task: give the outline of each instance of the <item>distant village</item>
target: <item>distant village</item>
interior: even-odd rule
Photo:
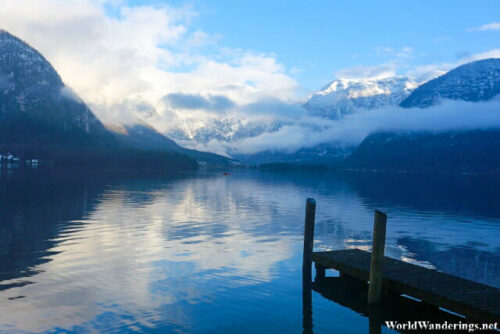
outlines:
[[[0,153],[0,168],[14,168],[18,166],[21,162],[22,160],[14,154],[9,152],[10,153]],[[25,160],[24,161],[25,165],[34,167],[38,166],[41,161],[38,159],[27,159]]]

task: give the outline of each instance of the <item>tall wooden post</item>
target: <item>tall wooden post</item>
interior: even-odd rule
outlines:
[[[316,202],[313,198],[309,198],[306,200],[305,219],[304,239],[303,260],[302,276],[303,294],[303,334],[313,334],[312,315],[312,256],[314,236],[315,213],[316,209]]]
[[[302,292],[303,292],[302,299],[303,305],[302,303],[303,319],[303,334],[313,334],[312,303],[312,285],[311,278],[303,277],[303,288]]]
[[[382,287],[382,266],[383,262],[385,245],[386,227],[387,217],[385,213],[384,213],[375,209],[372,247],[370,271],[370,281],[368,295],[368,304],[376,304],[380,302]]]
[[[316,209],[316,201],[312,198],[308,198],[306,202],[305,219],[304,241],[303,260],[303,280],[311,282],[312,278],[312,256],[314,236],[315,213]]]
[[[369,334],[381,334],[382,332],[382,321],[379,308],[372,308],[369,312]]]

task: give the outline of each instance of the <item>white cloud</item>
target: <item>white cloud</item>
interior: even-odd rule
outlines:
[[[456,66],[464,64],[470,62],[478,60],[493,58],[500,58],[500,49],[495,49],[476,54],[471,55],[464,58],[460,59]]]
[[[359,142],[361,128],[373,128],[373,126],[347,117],[342,126],[332,124],[328,121],[308,118],[296,102],[297,82],[288,75],[289,71],[278,61],[277,55],[221,46],[221,36],[193,29],[190,23],[198,16],[192,7],[155,6],[145,5],[130,7],[122,0],[1,0],[0,26],[33,45],[52,63],[68,86],[90,105],[100,118],[106,121],[131,122],[138,118],[152,124],[160,131],[165,133],[174,128],[203,127],[209,122],[222,116],[245,121],[259,120],[266,124],[285,119],[286,126],[232,143],[213,141],[196,147],[224,152],[228,149],[250,152],[266,149],[296,149],[305,143],[316,144],[342,137],[344,141]],[[409,75],[420,81],[425,81],[468,61],[500,56],[500,48],[460,59],[457,63],[430,64],[414,67],[409,64],[414,50],[407,46],[401,48],[377,47],[374,52],[389,59],[383,63],[373,66],[359,66],[339,71],[336,76],[349,78],[384,77],[399,75]],[[169,103],[165,103],[165,96],[175,97]],[[0,86],[6,86],[5,78],[0,81]],[[494,24],[489,24],[488,29],[495,28]],[[371,119],[376,125],[378,119]]]
[[[467,29],[469,31],[481,31],[496,30],[500,30],[500,22],[492,22],[494,23],[485,24],[481,26]]]
[[[414,67],[408,70],[405,74],[409,76],[414,78],[417,82],[424,82],[444,74],[449,71],[459,66],[470,62],[484,59],[495,58],[500,58],[500,49],[495,49],[487,51],[480,53],[470,55],[467,51],[462,53],[466,56],[461,57],[455,62],[448,62],[432,64],[422,65]]]
[[[379,79],[398,75],[404,69],[408,67],[406,63],[408,59],[413,57],[414,48],[407,46],[400,48],[395,48],[384,46],[374,46],[375,56],[380,57],[388,58],[390,59],[378,65],[366,66],[357,66],[341,70],[335,73],[336,77],[341,78],[377,78]]]
[[[399,49],[385,46],[376,46],[375,48],[374,46],[375,54],[379,57],[389,57],[404,58],[408,58],[412,56],[413,48],[408,46],[403,47]]]
[[[87,0],[3,0],[0,12],[0,20],[2,27],[26,41],[36,48],[52,63],[63,79],[105,121],[125,118],[121,106],[125,103],[133,114],[133,105],[148,104],[161,113],[163,96],[172,93],[211,95],[223,95],[237,103],[251,103],[263,98],[272,97],[285,100],[294,98],[297,83],[286,74],[286,70],[276,59],[275,55],[225,48],[219,45],[220,35],[211,35],[199,30],[192,30],[189,23],[198,15],[189,7],[174,7],[166,5],[150,6],[126,6],[123,1]],[[159,123],[159,128],[165,128],[165,124]]]
[[[414,66],[407,62],[412,56],[414,49],[410,47],[404,47],[398,50],[387,47],[382,48],[376,47],[376,53],[380,55],[383,51],[387,55],[392,55],[392,58],[385,62],[377,65],[369,66],[357,66],[341,70],[335,73],[337,78],[382,78],[400,75],[412,77],[417,82],[425,82],[438,76],[443,74],[456,67],[472,61],[491,58],[500,58],[500,49],[495,49],[475,54],[470,55],[465,51],[465,55],[455,62],[450,62],[438,63]]]
[[[397,65],[393,63],[385,63],[380,65],[370,66],[358,66],[341,70],[336,73],[336,77],[341,78],[382,78],[394,76],[396,75]]]
[[[324,143],[334,142],[343,145],[357,145],[369,134],[379,131],[431,131],[435,132],[446,131],[500,128],[500,99],[496,99],[486,102],[467,102],[446,100],[439,104],[426,109],[416,108],[407,109],[394,106],[372,110],[361,110],[336,121],[304,116],[299,118],[293,123],[288,124],[273,132],[266,132],[260,135],[231,142],[212,141],[198,148],[212,149],[221,152],[231,151],[246,154],[251,154],[268,150],[274,150],[292,153],[302,148],[312,147]]]
[[[377,46],[375,47],[374,48],[375,52],[377,56],[382,56],[393,55],[395,51],[394,50],[394,49],[390,47],[381,46]]]
[[[412,54],[414,49],[411,47],[410,47],[406,46],[408,47],[403,47],[401,50],[396,53],[396,57],[401,58],[408,58],[412,57]]]
[[[271,115],[268,119],[259,119],[265,125],[277,120],[283,123],[281,127],[272,131],[265,131],[256,135],[236,140],[218,140],[214,139],[204,143],[182,142],[196,149],[212,151],[223,154],[230,152],[252,154],[267,150],[294,152],[302,148],[313,147],[319,144],[331,142],[342,143],[348,145],[356,145],[372,132],[380,130],[428,130],[432,131],[495,127],[500,128],[500,117],[497,112],[500,107],[499,101],[473,104],[464,102],[448,101],[440,105],[423,110],[419,109],[403,109],[396,107],[385,108],[377,110],[363,111],[350,115],[339,121],[334,121],[308,117],[306,112],[297,104],[282,104],[276,105],[255,103],[247,105],[240,105],[239,110],[244,110],[246,119],[261,114]],[[500,57],[500,49],[496,49],[485,52],[467,56],[455,62],[431,64],[412,67],[402,62],[394,61],[371,67],[361,66],[337,72],[338,77],[359,78],[380,78],[397,75],[406,75],[419,82],[424,82],[432,79],[460,65],[476,60]]]

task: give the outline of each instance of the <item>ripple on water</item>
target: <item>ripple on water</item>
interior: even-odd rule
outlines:
[[[497,237],[500,231],[500,209],[470,198],[467,194],[478,194],[472,183],[449,185],[463,190],[450,194],[439,180],[423,184],[417,194],[406,187],[394,187],[384,178],[384,192],[380,194],[380,183],[355,176],[260,173],[256,171],[235,171],[230,178],[208,173],[156,178],[140,177],[73,178],[71,183],[57,179],[17,179],[4,185],[0,177],[0,331],[54,331],[95,332],[145,331],[209,333],[214,332],[269,333],[300,332],[302,328],[302,291],[301,272],[304,202],[306,197],[316,197],[317,203],[315,249],[370,248],[374,208],[381,208],[389,214],[386,252],[390,256],[500,287],[500,242]],[[313,322],[315,333],[355,333],[367,331],[368,319],[313,292]],[[18,183],[28,182],[32,190],[25,200],[18,200],[26,194],[15,194]],[[394,183],[415,183],[398,176]],[[427,201],[426,197],[439,199],[438,193],[447,200]],[[487,192],[492,196],[499,187]],[[51,197],[45,196],[48,187]]]

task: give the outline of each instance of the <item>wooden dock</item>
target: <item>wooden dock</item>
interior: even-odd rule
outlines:
[[[500,321],[500,289],[460,278],[451,275],[384,256],[382,263],[382,286],[383,294],[407,295],[416,298],[429,305],[443,308],[461,315],[472,321],[493,322]],[[311,257],[316,266],[317,282],[325,277],[325,269],[333,269],[339,271],[341,276],[352,277],[367,282],[370,278],[370,269],[371,253],[356,249],[321,252],[313,252]]]
[[[369,333],[380,334],[384,321],[397,320],[402,323],[409,321],[448,321],[452,323],[468,323],[481,322],[496,333],[500,319],[500,289],[457,277],[435,270],[384,256],[387,215],[375,209],[373,230],[372,253],[357,249],[318,252],[313,252],[316,202],[312,197],[306,201],[302,276],[303,310],[303,334],[313,334],[312,307],[312,290],[320,292],[324,297],[364,315],[369,318]],[[340,273],[339,277],[325,277],[326,269],[334,269]],[[316,279],[312,282],[312,263],[316,266]]]

